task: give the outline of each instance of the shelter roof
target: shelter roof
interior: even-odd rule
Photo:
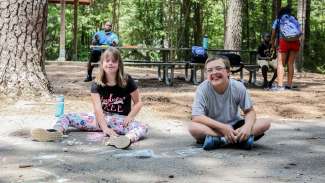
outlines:
[[[94,0],[79,0],[79,4],[82,5],[87,5],[91,4]],[[60,0],[48,0],[49,3],[56,4],[60,4]],[[65,0],[66,4],[74,4],[75,1],[78,1],[76,0]]]

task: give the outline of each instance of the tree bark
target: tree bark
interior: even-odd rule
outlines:
[[[201,19],[202,11],[202,6],[200,2],[195,2],[194,5],[194,22],[193,26],[194,44],[197,45],[201,45],[202,31],[202,17]]]
[[[306,13],[305,26],[304,43],[304,52],[305,58],[309,58],[310,54],[310,45],[309,47],[310,43],[310,20],[311,4],[311,0],[307,0],[306,9]]]
[[[287,0],[287,6],[292,7],[292,0]]]
[[[119,13],[119,0],[113,0],[112,5],[112,20],[113,28],[112,28],[114,32],[119,33],[119,15],[118,17]]]
[[[261,5],[262,14],[261,23],[261,31],[259,32],[263,33],[266,32],[270,32],[270,30],[268,30],[269,25],[268,18],[268,4],[269,0],[262,0]]]
[[[77,49],[78,43],[77,39],[78,25],[78,12],[79,0],[74,0],[74,11],[73,28],[73,60],[77,60],[78,58],[78,53]]]
[[[272,20],[275,20],[277,17],[278,11],[280,10],[281,6],[281,0],[273,0],[272,3]]]
[[[305,34],[304,36],[305,30],[305,24],[306,16],[307,0],[298,0],[297,13],[297,17],[299,22],[301,26],[302,33],[303,33],[300,40],[301,42],[300,46],[300,50],[297,59],[298,63],[297,67],[298,71],[302,71],[304,59],[304,48],[305,40],[304,42]]]
[[[13,97],[22,96],[49,96],[51,88],[50,84],[46,76],[44,67],[45,45],[44,43],[47,24],[47,0],[9,0],[0,2],[0,82],[0,94]]]
[[[178,29],[177,33],[178,35],[177,36],[178,42],[177,47],[182,48],[189,48],[190,46],[190,31],[189,27],[191,27],[191,19],[190,15],[191,9],[191,4],[192,4],[190,0],[183,0],[180,5],[180,20]],[[180,51],[182,52],[178,52],[180,58],[184,58],[182,59],[189,60],[190,58],[190,52],[186,51],[184,52]]]
[[[226,0],[222,0],[221,3],[222,1],[222,5],[223,9],[222,7],[223,13],[224,27],[224,40],[225,42],[225,37],[227,30],[227,24],[226,26],[227,18],[228,3],[228,1]]]
[[[238,50],[241,48],[242,30],[242,16],[243,0],[233,0],[229,2],[229,6],[227,12],[226,30],[224,46],[224,49],[234,49]]]

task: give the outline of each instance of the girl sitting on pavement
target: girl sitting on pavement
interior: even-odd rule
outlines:
[[[51,141],[56,140],[61,137],[64,132],[71,126],[86,131],[96,131],[100,130],[110,137],[107,144],[123,149],[129,147],[132,142],[135,142],[145,137],[148,131],[147,127],[134,120],[136,116],[142,107],[142,104],[140,94],[136,84],[132,77],[124,72],[124,68],[120,53],[116,48],[110,47],[101,55],[99,72],[94,83],[92,83],[91,90],[91,97],[95,114],[89,114],[83,113],[79,114],[73,113],[62,116],[56,123],[52,129],[47,130],[38,128],[31,131],[32,140],[41,141]],[[134,104],[131,109],[131,99]]]

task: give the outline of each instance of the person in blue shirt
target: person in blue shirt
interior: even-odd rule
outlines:
[[[98,46],[104,45],[108,46],[112,46],[114,47],[118,46],[118,37],[115,33],[111,31],[112,29],[112,23],[108,21],[103,25],[103,30],[96,32],[92,39],[91,44],[91,45]],[[87,75],[84,81],[87,82],[92,81],[92,71],[94,67],[94,66],[91,65],[91,63],[96,62],[98,62],[100,59],[101,54],[103,50],[103,48],[95,47],[96,48],[92,48],[89,61],[88,60],[87,69]]]

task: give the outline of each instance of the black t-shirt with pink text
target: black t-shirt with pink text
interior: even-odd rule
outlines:
[[[91,93],[97,93],[101,96],[100,97],[102,108],[104,112],[112,113],[122,115],[128,115],[131,110],[131,96],[130,94],[137,89],[137,86],[131,76],[128,76],[128,79],[127,84],[125,88],[119,87],[118,85],[112,86],[102,86],[95,83],[92,83],[91,89]]]

